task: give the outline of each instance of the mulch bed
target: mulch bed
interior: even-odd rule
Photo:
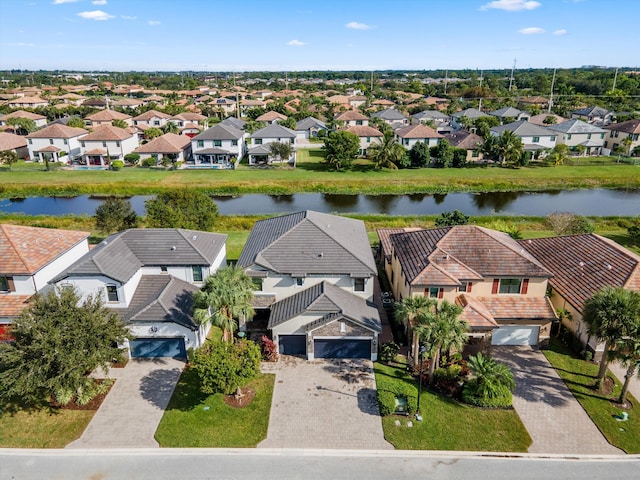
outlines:
[[[100,394],[93,398],[90,402],[85,405],[81,405],[77,403],[75,398],[69,403],[65,405],[62,405],[57,402],[54,397],[51,397],[50,402],[50,407],[68,410],[97,410],[100,406],[112,387],[113,387],[113,382],[104,394]],[[97,380],[97,382],[102,383],[104,380]]]
[[[241,389],[242,396],[238,397],[234,394],[224,396],[224,403],[234,408],[244,408],[251,404],[255,396],[255,392],[253,388],[248,387]]]

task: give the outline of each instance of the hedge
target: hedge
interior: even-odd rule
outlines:
[[[502,408],[507,408],[512,406],[512,394],[508,387],[501,385],[496,385],[496,395],[492,397],[481,397],[476,395],[477,379],[474,378],[465,384],[462,393],[462,401],[468,404],[481,407]]]
[[[377,397],[381,415],[386,416],[394,413],[396,408],[395,401],[395,397],[405,397],[407,400],[407,410],[408,414],[412,414],[416,412],[417,406],[417,388],[413,385],[402,380],[383,378],[379,376],[377,380]]]

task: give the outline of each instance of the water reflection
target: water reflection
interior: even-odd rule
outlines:
[[[472,196],[472,200],[477,209],[482,210],[489,210],[499,212],[506,210],[508,206],[521,196],[521,192],[494,192],[490,193],[479,193]]]

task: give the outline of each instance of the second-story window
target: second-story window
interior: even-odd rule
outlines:
[[[354,281],[354,291],[359,292],[364,292],[365,290],[365,279],[363,278],[355,278]]]
[[[504,278],[500,279],[499,292],[501,294],[520,294],[522,281],[523,280],[515,278]]]
[[[107,301],[110,302],[119,302],[118,292],[117,287],[116,285],[107,285],[106,287],[107,297]]]
[[[203,280],[203,276],[202,267],[200,266],[192,266],[193,281],[196,282],[202,282]]]

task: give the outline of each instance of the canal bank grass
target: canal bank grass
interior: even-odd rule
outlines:
[[[397,449],[408,450],[443,450],[509,452],[526,452],[533,441],[514,409],[486,409],[470,406],[440,395],[423,388],[420,402],[423,421],[419,422],[410,417],[390,415],[382,418],[382,422],[385,439]],[[391,377],[396,381],[409,383],[415,386],[415,380],[406,372],[406,365],[400,364],[386,365],[376,361],[374,367],[376,378]],[[409,419],[413,424],[412,428],[407,426]],[[395,425],[398,420],[401,426]]]
[[[0,414],[0,447],[5,448],[63,448],[71,442],[80,437],[96,411],[88,410],[54,409],[44,409],[33,411],[19,411],[15,413],[4,412]]]
[[[169,171],[141,168],[125,168],[120,171],[81,171],[59,170],[46,172],[41,169],[32,171],[13,170],[0,172],[0,198],[40,196],[109,195],[147,195],[178,188],[190,188],[216,195],[324,193],[377,195],[384,194],[416,194],[425,193],[518,191],[599,188],[640,188],[640,167],[622,164],[579,166],[504,168],[497,166],[441,169],[433,168],[393,170],[384,169],[376,170],[370,161],[363,159],[355,161],[352,169],[340,172],[333,171],[321,162],[324,152],[320,149],[299,150],[301,159],[294,170],[277,166],[267,169],[244,166],[229,171],[207,170],[185,170]]]

